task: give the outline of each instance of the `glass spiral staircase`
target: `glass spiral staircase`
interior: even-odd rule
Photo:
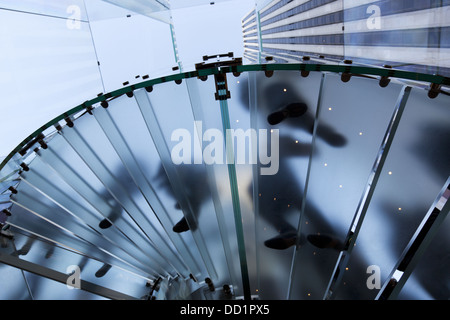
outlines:
[[[383,68],[360,67],[349,64],[270,64],[242,65],[238,59],[230,57],[211,64],[199,63],[196,70],[142,81],[96,97],[62,114],[37,130],[18,146],[1,164],[1,213],[2,229],[0,254],[2,277],[14,277],[16,281],[2,288],[1,297],[19,299],[213,299],[447,299],[450,291],[448,276],[450,241],[448,230],[450,153],[450,98],[439,88],[450,84],[449,78]]]

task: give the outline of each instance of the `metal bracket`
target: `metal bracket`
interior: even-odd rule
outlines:
[[[232,97],[228,89],[226,73],[221,73],[221,67],[234,67],[242,65],[242,58],[234,58],[232,52],[230,52],[226,54],[213,55],[209,56],[203,56],[203,60],[206,61],[213,58],[217,58],[219,60],[214,62],[208,63],[203,62],[195,64],[196,71],[214,68],[218,68],[219,72],[218,74],[214,74],[216,88],[215,99],[218,100],[226,100]],[[221,61],[219,59],[225,57],[231,57],[231,60]],[[205,78],[200,76],[198,78],[205,81]],[[234,72],[235,76],[239,73]]]

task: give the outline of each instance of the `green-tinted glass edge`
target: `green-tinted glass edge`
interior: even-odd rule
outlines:
[[[379,68],[362,66],[344,65],[314,64],[256,64],[254,65],[246,65],[205,69],[181,73],[148,80],[121,88],[106,94],[102,94],[75,107],[46,123],[31,134],[25,139],[4,159],[0,165],[0,171],[10,161],[12,157],[37,136],[47,129],[53,126],[59,122],[98,103],[132,92],[137,89],[149,87],[158,84],[173,81],[177,81],[190,78],[202,76],[207,76],[222,73],[239,73],[253,71],[279,71],[283,70],[300,71],[332,72],[337,73],[347,73],[355,75],[359,74],[364,75],[381,76],[406,80],[410,80],[433,83],[439,85],[450,85],[450,78],[438,75],[425,74],[388,68]]]

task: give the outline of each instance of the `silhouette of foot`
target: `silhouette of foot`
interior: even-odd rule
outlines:
[[[288,118],[299,117],[306,113],[307,109],[308,109],[305,103],[293,103],[288,105],[284,108],[269,115],[267,119],[269,124],[274,125],[281,123],[283,121]]]
[[[54,253],[55,247],[52,246],[47,252],[45,256],[46,259],[50,259],[48,258],[52,257],[53,253]]]
[[[99,227],[102,229],[106,229],[112,226],[112,224],[109,220],[105,219],[103,220],[99,223]]]
[[[17,256],[26,256],[29,252],[31,248],[32,242],[27,241],[23,246],[23,247],[16,252]]]
[[[296,244],[297,234],[295,231],[288,231],[290,232],[281,233],[281,234],[277,236],[267,240],[264,242],[265,246],[272,249],[283,250],[288,248]]]
[[[330,127],[326,126],[321,126],[319,125],[317,133],[317,136],[324,140],[326,142],[330,145],[336,147],[341,147],[346,145],[347,141],[346,137],[335,131]]]
[[[177,233],[185,232],[186,231],[190,230],[189,226],[185,218],[183,218],[173,227],[173,231]]]
[[[313,245],[319,248],[329,248],[341,251],[343,249],[343,245],[339,240],[327,235],[307,235],[307,240]]]
[[[110,270],[111,266],[112,265],[105,264],[95,273],[95,276],[98,278],[104,277],[103,276]]]

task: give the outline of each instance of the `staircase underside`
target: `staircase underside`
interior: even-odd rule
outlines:
[[[60,297],[74,293],[62,285],[52,287],[49,283],[66,281],[69,266],[80,266],[83,289],[106,298],[209,299],[386,299],[448,299],[450,290],[448,274],[450,251],[449,222],[446,218],[450,165],[450,98],[442,93],[431,100],[430,84],[449,85],[449,78],[378,68],[306,64],[269,64],[205,69],[149,80],[101,95],[74,108],[40,128],[13,151],[3,163],[1,172],[3,221],[1,261],[27,273],[33,280],[22,284],[28,290],[3,292],[2,296],[15,296]],[[225,142],[233,140],[233,149]],[[392,81],[385,87],[387,76]]]

